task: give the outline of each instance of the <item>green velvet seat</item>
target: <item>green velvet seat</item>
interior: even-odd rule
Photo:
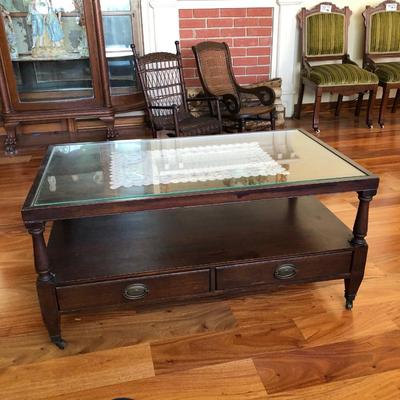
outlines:
[[[386,63],[376,63],[376,68],[374,72],[379,78],[380,82],[391,83],[399,83],[400,85],[400,62],[390,62]]]
[[[395,112],[397,103],[400,99],[400,2],[392,1],[385,1],[374,7],[367,6],[363,14],[365,25],[364,67],[377,75],[379,79],[379,85],[383,88],[379,114],[379,123],[382,128],[384,127],[384,117],[391,89],[397,89],[396,96],[393,103],[392,112]],[[390,63],[388,57],[392,60]]]
[[[348,6],[340,8],[329,2],[317,4],[310,10],[303,8],[297,16],[301,31],[302,55],[302,63],[299,94],[295,117],[300,118],[305,86],[311,87],[315,92],[314,108],[312,126],[315,132],[319,132],[319,119],[321,100],[323,93],[338,93],[338,98],[335,113],[338,117],[341,107],[343,96],[358,94],[358,100],[355,114],[359,115],[364,93],[369,91],[369,97],[366,122],[368,126],[372,128],[372,109],[379,81],[378,77],[372,72],[359,67],[352,61],[347,53],[348,49],[348,30],[351,12]]]
[[[378,77],[373,73],[352,64],[331,64],[327,65],[313,66],[309,75],[309,79],[314,82],[319,86],[323,86],[352,85],[378,83]]]

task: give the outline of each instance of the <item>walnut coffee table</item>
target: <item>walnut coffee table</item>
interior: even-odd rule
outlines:
[[[191,301],[218,296],[265,290],[295,283],[344,279],[346,306],[350,310],[363,277],[367,253],[366,240],[369,205],[378,188],[379,178],[305,131],[281,131],[156,140],[140,140],[60,145],[50,147],[22,209],[24,223],[32,236],[36,271],[38,275],[37,288],[43,319],[52,341],[61,349],[66,345],[61,336],[60,315],[87,309],[114,307],[140,307],[159,303]],[[359,205],[352,232],[312,195],[350,191],[358,192]],[[47,244],[44,238],[45,223],[52,220],[51,234]]]

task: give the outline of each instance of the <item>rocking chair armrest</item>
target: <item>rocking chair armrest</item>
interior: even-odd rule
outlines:
[[[249,94],[256,96],[258,98],[262,105],[267,106],[269,106],[273,104],[275,100],[276,96],[274,91],[271,87],[265,86],[260,86],[252,88],[247,88],[240,86],[238,86],[238,90],[242,93]]]
[[[215,102],[216,106],[217,116],[219,123],[222,124],[222,119],[221,114],[219,101],[223,101],[223,96],[200,96],[198,97],[187,98],[187,102],[192,101],[200,101]]]
[[[222,96],[198,96],[200,97],[196,97],[188,98],[187,101],[222,101]]]
[[[343,57],[343,61],[342,59],[343,64],[351,64],[357,66],[358,66],[358,64],[352,60],[351,60],[349,55],[347,54],[346,53]]]
[[[162,110],[162,109],[171,110],[177,109],[179,107],[176,105],[173,105],[169,106],[150,106],[148,107],[149,109]]]
[[[172,105],[170,106],[151,106],[147,107],[150,109],[161,110],[172,110],[173,112],[173,116],[175,131],[176,136],[179,136],[179,127],[178,110],[178,106],[176,105]]]

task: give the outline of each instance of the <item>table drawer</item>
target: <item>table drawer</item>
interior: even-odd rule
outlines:
[[[304,280],[318,280],[322,278],[327,279],[339,275],[349,273],[351,264],[352,252],[345,253],[320,255],[282,260],[269,261],[237,266],[227,267],[218,267],[216,270],[216,283],[217,289],[233,289],[252,285],[273,284],[283,284],[291,282],[300,282]]]
[[[144,304],[155,301],[159,299],[178,298],[184,296],[205,293],[210,291],[210,275],[209,270],[200,270],[197,271],[177,273],[147,277],[95,283],[60,287],[56,288],[60,311],[74,310],[94,306],[100,306],[113,305],[130,302],[140,304]]]

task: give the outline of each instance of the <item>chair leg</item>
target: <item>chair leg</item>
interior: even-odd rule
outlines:
[[[394,99],[391,112],[394,113],[395,113],[397,106],[398,103],[400,99],[400,88],[398,88],[396,92],[396,95]]]
[[[322,90],[321,88],[317,88],[315,94],[315,98],[313,116],[313,121],[312,126],[315,133],[320,133],[319,124],[319,119],[321,100],[322,94]]]
[[[302,104],[304,95],[304,88],[305,86],[301,78],[299,89],[299,92],[297,105],[296,109],[295,116],[296,119],[300,119],[301,115]]]
[[[239,119],[238,122],[238,129],[239,133],[245,132],[244,131],[245,125],[245,121],[243,119]]]
[[[276,130],[276,113],[277,112],[273,111],[271,113],[271,130]]]
[[[343,96],[344,95],[340,94],[338,96],[337,104],[336,102],[335,116],[339,116],[342,104]]]
[[[377,87],[375,87],[369,91],[368,106],[367,113],[367,117],[366,121],[367,125],[370,129],[373,128],[372,116],[372,112],[374,105],[376,97],[377,89]]]
[[[384,128],[384,116],[386,108],[390,90],[388,89],[387,85],[384,85],[383,88],[382,98],[380,107],[379,116],[379,120],[378,122],[381,128]]]
[[[355,116],[357,117],[359,116],[361,111],[362,105],[364,94],[362,91],[361,93],[359,93],[356,106],[355,112]]]

